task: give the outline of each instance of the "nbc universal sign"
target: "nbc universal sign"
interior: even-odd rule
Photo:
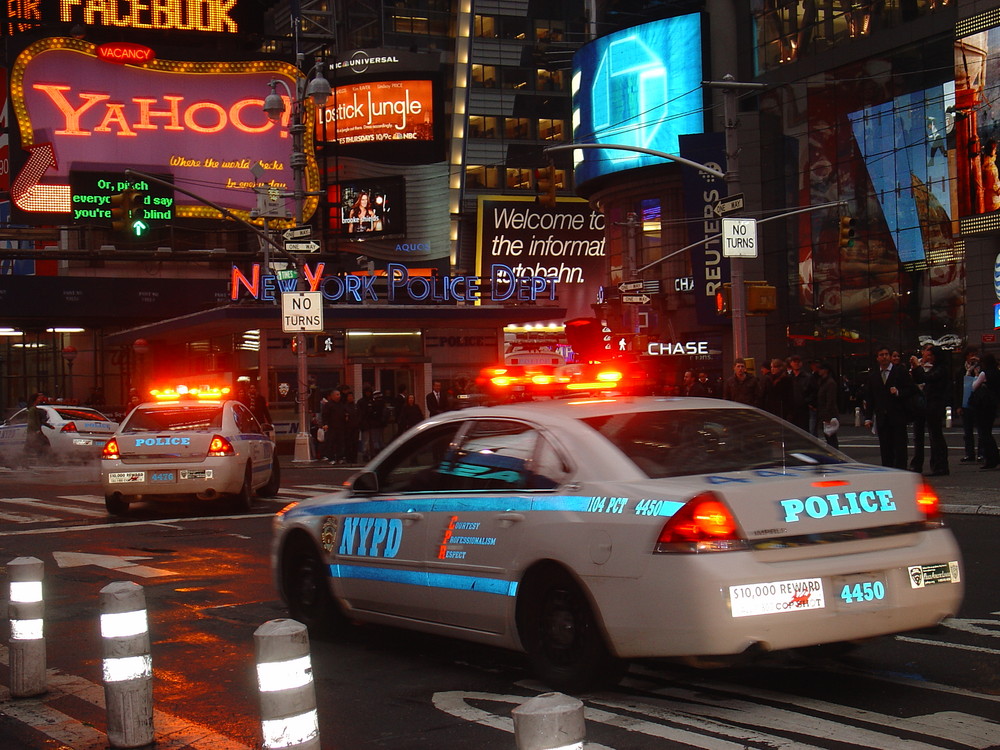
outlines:
[[[100,167],[105,172],[141,166],[154,173],[171,175],[176,184],[195,185],[197,194],[246,218],[257,205],[254,183],[283,192],[292,189],[290,122],[291,102],[286,101],[284,119],[273,123],[262,110],[271,79],[282,79],[295,92],[296,68],[280,61],[203,62],[161,60],[133,54],[127,61],[106,59],[92,43],[72,38],[49,38],[33,43],[18,56],[10,72],[11,101],[25,156],[12,170],[11,199],[24,221],[42,221],[70,212],[70,172]],[[306,192],[318,191],[319,177],[313,146],[313,107],[303,107]],[[193,218],[219,218],[219,212],[178,193],[175,215]],[[316,210],[317,198],[309,196],[304,207],[306,219]],[[249,170],[258,164],[259,180]]]

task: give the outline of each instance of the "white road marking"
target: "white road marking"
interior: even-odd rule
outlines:
[[[174,575],[175,573],[171,571],[135,564],[134,560],[146,560],[152,558],[139,556],[117,556],[87,553],[55,551],[52,554],[59,568],[90,566],[95,566],[118,571],[127,574],[147,578]]]
[[[998,655],[1000,655],[1000,649],[995,649],[970,645],[919,638],[908,636],[896,636],[896,640],[924,645],[931,645],[969,651]]]
[[[60,498],[104,506],[105,501],[105,497],[97,495],[88,494],[84,495],[61,495]]]
[[[0,503],[12,505],[25,505],[31,507],[40,507],[50,511],[66,511],[76,515],[80,515],[90,517],[106,517],[106,512],[100,511],[96,511],[85,508],[56,504],[51,501],[27,497],[20,497],[16,498],[0,498]]]

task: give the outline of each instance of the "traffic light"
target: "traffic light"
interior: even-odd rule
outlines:
[[[536,171],[537,201],[543,206],[550,208],[556,207],[556,191],[555,170],[554,165],[550,163],[547,166]]]
[[[603,326],[597,318],[575,318],[565,322],[564,326],[567,342],[581,361],[601,361],[608,356],[608,348],[604,338]]]
[[[731,304],[731,283],[725,283],[721,285],[716,293],[716,306],[717,314],[729,317],[732,315]]]
[[[753,315],[762,315],[773,311],[777,309],[776,292],[776,288],[771,285],[756,283],[746,285],[747,299],[747,313]]]
[[[139,191],[130,188],[110,198],[112,226],[114,231],[124,233],[134,237],[142,237],[150,229],[143,219],[143,213],[141,207],[143,196]]]
[[[849,216],[844,216],[840,218],[839,235],[839,246],[844,249],[854,247],[855,239],[855,227],[856,223],[855,219]]]

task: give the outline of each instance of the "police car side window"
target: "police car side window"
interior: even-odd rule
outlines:
[[[473,491],[531,489],[531,465],[539,435],[530,425],[512,420],[481,419],[473,421],[463,438],[459,449],[442,465],[441,472],[452,477],[451,489]]]
[[[235,419],[238,430],[242,433],[260,433],[261,429],[256,419],[250,411],[242,404],[236,403],[233,407],[233,415]]]
[[[380,493],[417,493],[450,490],[450,476],[441,474],[439,470],[451,448],[459,429],[464,424],[460,419],[428,429],[422,430],[397,449],[376,468],[379,479]]]
[[[529,481],[531,489],[553,489],[564,483],[571,472],[571,468],[557,448],[543,436],[539,436],[535,459],[532,465],[532,471]]]
[[[27,420],[27,410],[22,409],[14,415],[8,421],[7,425],[15,425],[26,424]]]

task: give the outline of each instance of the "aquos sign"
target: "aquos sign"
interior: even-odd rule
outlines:
[[[257,164],[262,171],[259,183],[284,192],[293,185],[287,101],[285,120],[275,123],[262,111],[271,79],[282,79],[295,91],[296,68],[280,61],[228,62],[185,62],[147,59],[104,61],[95,45],[79,39],[50,38],[33,43],[19,55],[10,72],[11,100],[27,161],[14,170],[10,199],[29,221],[31,214],[70,214],[70,171],[98,168],[104,172],[129,169],[172,175],[176,183],[197,184],[201,195],[245,218],[256,207],[255,180],[250,168]],[[305,191],[312,194],[319,189],[319,175],[312,142],[313,110],[304,107]],[[177,195],[176,216],[218,219],[220,213],[186,196]],[[304,219],[310,218],[319,201],[313,194],[305,200]]]

